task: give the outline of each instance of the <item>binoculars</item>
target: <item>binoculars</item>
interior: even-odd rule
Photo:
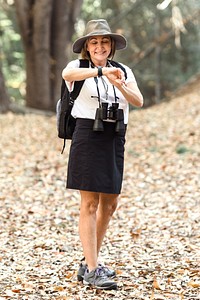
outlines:
[[[112,103],[112,105],[108,107],[108,103],[103,102],[102,104],[101,102],[101,107],[97,108],[95,118],[93,127],[93,131],[104,131],[104,126],[103,121],[109,120],[113,120],[116,121],[115,133],[116,132],[123,132],[125,131],[124,118],[124,114],[123,109],[119,109],[119,103]]]

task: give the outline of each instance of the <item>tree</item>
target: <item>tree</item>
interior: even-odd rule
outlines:
[[[74,24],[79,13],[82,4],[82,0],[67,0],[63,1],[51,0],[36,0],[32,1],[26,0],[15,0],[16,13],[20,29],[25,52],[26,72],[26,105],[33,108],[48,110],[54,110],[58,98],[60,93],[61,71],[66,64],[67,56],[66,45],[71,45],[72,36],[74,32]]]
[[[7,92],[7,88],[6,87],[4,75],[2,70],[3,68],[2,63],[4,58],[2,50],[2,46],[3,42],[2,43],[3,30],[1,24],[0,25],[0,113],[4,113],[8,111],[9,110],[10,102],[10,98]],[[1,20],[3,19],[2,17],[1,10],[0,12],[0,16]]]
[[[10,100],[8,95],[7,92],[5,85],[4,77],[1,69],[1,64],[0,66],[0,113],[3,113],[8,111],[9,110]]]
[[[84,25],[89,19],[102,18],[107,19],[113,31],[123,34],[127,37],[128,45],[125,56],[123,51],[116,51],[115,59],[128,65],[132,68],[145,98],[145,107],[156,103],[181,84],[185,82],[193,75],[199,72],[200,68],[199,49],[200,49],[199,20],[200,5],[199,1],[193,0],[189,1],[181,0],[131,0],[127,1],[119,0],[102,1],[98,0],[62,0],[0,0],[0,5],[4,4],[0,12],[1,25],[0,33],[3,38],[0,42],[2,56],[2,68],[6,84],[12,101],[18,103],[23,103],[25,95],[24,52],[26,59],[27,89],[26,102],[28,106],[44,109],[54,109],[56,101],[60,93],[60,85],[61,71],[66,62],[73,57],[71,53],[71,41],[74,37],[74,23],[78,15],[76,27],[78,36],[83,33]],[[14,1],[20,27],[21,35],[19,35],[13,1]],[[21,39],[23,42],[25,51],[22,51]],[[157,8],[166,8],[161,11]],[[70,49],[70,54],[65,50]],[[186,31],[182,30],[185,25]]]

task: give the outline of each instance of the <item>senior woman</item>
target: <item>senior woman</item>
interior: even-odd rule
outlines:
[[[84,259],[79,266],[78,275],[78,280],[83,280],[83,283],[90,285],[98,289],[117,289],[117,283],[111,278],[115,276],[115,272],[98,263],[98,258],[102,243],[110,220],[117,207],[118,197],[121,192],[123,175],[124,157],[124,150],[126,127],[128,120],[129,103],[140,108],[143,104],[143,97],[139,89],[131,69],[123,64],[113,66],[112,60],[116,50],[125,49],[127,42],[124,36],[116,33],[112,33],[107,21],[103,19],[89,21],[86,26],[84,35],[75,41],[73,45],[73,53],[81,53],[81,58],[88,60],[89,68],[79,68],[80,63],[79,59],[69,62],[63,71],[62,75],[69,89],[73,91],[73,82],[78,81],[85,80],[79,95],[75,101],[72,111],[72,115],[76,120],[76,125],[71,144],[68,165],[67,188],[79,190],[81,197],[79,227],[79,234],[83,249]]]

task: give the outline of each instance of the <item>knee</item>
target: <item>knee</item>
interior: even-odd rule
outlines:
[[[118,202],[118,197],[108,197],[102,196],[101,199],[101,208],[103,211],[103,213],[105,213],[111,216],[113,215],[117,208]]]
[[[80,206],[81,213],[85,214],[86,215],[91,214],[95,214],[98,208],[99,202],[99,195],[100,194],[91,192],[85,191],[80,191],[81,197],[81,208]]]
[[[96,214],[98,207],[98,203],[95,202],[95,203],[92,201],[87,201],[84,205],[84,209],[85,213],[90,214]]]
[[[99,202],[99,200],[95,198],[85,199],[84,197],[81,201],[81,212],[82,212],[86,215],[96,214],[98,208]]]
[[[109,203],[107,206],[107,213],[112,216],[116,210],[117,208],[117,200],[112,203]]]

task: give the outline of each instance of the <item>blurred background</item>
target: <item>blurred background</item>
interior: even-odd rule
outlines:
[[[28,107],[44,111],[55,111],[56,103],[60,96],[61,71],[70,60],[78,57],[71,52],[72,43],[78,36],[82,35],[86,24],[90,19],[101,18],[106,18],[113,32],[117,32],[125,35],[128,41],[128,48],[124,51],[118,51],[114,59],[128,65],[133,71],[145,99],[145,107],[151,106],[169,98],[172,93],[194,76],[200,73],[200,0],[186,0],[111,0],[107,1],[95,0],[36,0],[32,1],[22,0],[0,0],[0,112],[15,111]]]

